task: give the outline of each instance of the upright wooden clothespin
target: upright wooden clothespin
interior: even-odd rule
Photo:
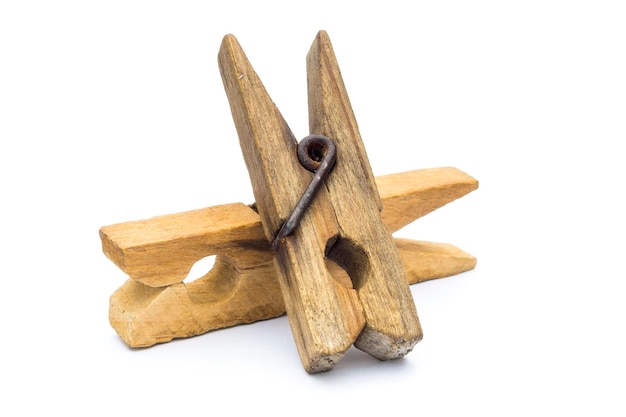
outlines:
[[[309,373],[330,370],[352,344],[379,359],[393,359],[406,355],[422,337],[422,331],[397,249],[381,218],[382,204],[329,38],[325,32],[320,31],[307,57],[310,126],[311,134],[327,136],[336,144],[337,162],[292,234],[276,243],[276,268],[292,330],[303,365]],[[219,55],[219,64],[244,156],[249,172],[258,211],[267,240],[274,241],[311,181],[312,174],[303,167],[296,156],[298,145],[287,124],[272,101],[235,38],[231,35],[225,37]],[[346,288],[334,280],[326,265],[326,256],[347,270],[354,288]],[[322,160],[329,149],[318,149],[318,158]]]
[[[328,36],[320,31],[307,57],[308,71],[310,131],[315,135],[298,144],[233,36],[225,36],[219,54],[219,64],[257,202],[252,208],[240,202],[101,227],[102,251],[130,278],[110,297],[109,320],[121,339],[131,347],[144,347],[225,327],[276,317],[287,311],[300,356],[307,372],[330,370],[352,343],[380,360],[402,357],[421,339],[422,333],[408,285],[473,269],[477,259],[451,245],[394,238],[390,234],[420,217],[478,188],[477,180],[454,168],[415,170],[374,179]],[[204,276],[190,283],[183,282],[195,261],[217,254],[214,267]]]

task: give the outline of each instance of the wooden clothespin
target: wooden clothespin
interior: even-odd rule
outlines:
[[[320,32],[307,57],[310,124],[311,134],[332,138],[338,153],[336,165],[296,228],[293,235],[283,238],[277,247],[276,266],[289,320],[303,365],[309,373],[331,369],[352,344],[379,359],[399,358],[407,354],[422,337],[422,331],[397,249],[381,219],[382,207],[375,182],[330,42],[325,32]],[[296,156],[298,144],[234,37],[229,35],[224,39],[219,55],[220,68],[252,184],[257,207],[266,236],[270,242],[274,240],[312,180],[312,174],[304,169]],[[354,289],[348,289],[335,282],[326,266],[326,256],[344,268],[352,279]],[[319,149],[320,154],[329,153],[329,149]]]
[[[286,235],[280,232],[315,175],[303,167],[296,156],[298,144],[234,37],[226,35],[219,53],[219,64],[254,191],[257,212],[240,203],[104,227],[100,231],[104,253],[131,277],[111,298],[110,322],[129,346],[144,346],[203,333],[212,329],[274,317],[287,312],[302,362],[308,373],[330,370],[352,344],[380,359],[402,358],[421,339],[422,333],[408,284],[458,273],[475,267],[475,258],[449,245],[393,239],[391,233],[425,214],[477,188],[476,180],[453,168],[415,171],[374,179],[328,36],[320,31],[308,55],[310,133],[330,138],[336,147],[337,161],[323,184]],[[217,253],[215,267],[204,277],[187,285],[182,282],[195,260]],[[313,141],[302,154],[313,163],[326,160],[331,145]]]

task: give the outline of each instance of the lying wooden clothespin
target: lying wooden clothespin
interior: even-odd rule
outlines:
[[[256,199],[256,211],[240,203],[105,227],[100,230],[104,253],[132,278],[111,297],[110,322],[125,342],[132,346],[144,346],[203,333],[212,329],[274,317],[287,312],[302,363],[309,373],[330,370],[352,344],[380,359],[404,357],[423,336],[408,284],[473,269],[476,259],[451,246],[393,239],[391,233],[421,216],[477,188],[477,181],[456,169],[422,170],[374,179],[328,36],[320,31],[307,58],[311,141],[297,142],[234,37],[225,36],[219,55],[220,68]],[[204,277],[188,285],[182,282],[195,260],[217,253],[215,267]],[[305,204],[298,204],[313,180],[321,184]],[[336,162],[325,168],[317,167],[326,163],[336,147]],[[328,175],[324,181],[318,178],[323,168]]]

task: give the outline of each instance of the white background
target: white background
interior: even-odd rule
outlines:
[[[488,415],[625,415],[626,379],[624,202],[626,119],[626,7],[619,1],[526,1],[348,2],[319,0],[307,2],[9,1],[0,2],[0,335],[0,415],[239,415],[267,411],[275,415],[406,414],[425,416]],[[399,236],[454,244],[479,258],[475,271],[411,287],[426,336],[410,355],[400,361],[380,362],[353,348],[330,373],[312,376],[302,370],[285,317],[139,350],[127,349],[108,324],[108,298],[127,278],[102,253],[97,230],[105,225],[237,201],[254,201],[217,65],[217,53],[223,35],[234,33],[297,137],[308,135],[305,56],[319,29],[329,31],[375,175],[428,167],[455,166],[480,180],[480,189],[401,230]]]

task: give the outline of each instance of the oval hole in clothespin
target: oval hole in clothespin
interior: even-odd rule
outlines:
[[[353,283],[351,277],[343,267],[331,259],[329,257],[325,259],[327,269],[330,273],[333,279],[342,286],[347,289],[354,289]]]
[[[195,262],[192,267],[187,276],[183,281],[186,284],[188,284],[204,277],[210,273],[213,268],[215,264],[216,255],[210,255],[212,256],[207,256]]]
[[[347,238],[339,238],[330,242],[326,249],[326,258],[337,264],[345,273],[349,278],[351,282],[350,288],[359,289],[364,283],[364,278],[368,275],[369,265],[369,260],[367,254],[361,247],[351,240]]]
[[[232,297],[241,283],[241,275],[231,260],[220,255],[213,255],[202,258],[193,265],[191,270],[187,277],[183,283],[186,288],[187,294],[192,302],[199,303],[213,303],[222,302]]]

